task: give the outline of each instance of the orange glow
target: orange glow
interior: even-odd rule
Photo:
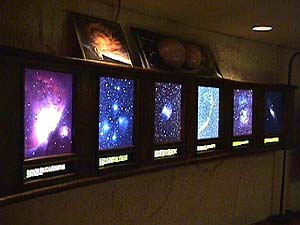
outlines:
[[[125,47],[124,46],[112,33],[112,32],[99,24],[93,24],[90,28],[90,40],[92,47],[93,45],[94,50],[100,59],[103,60],[104,56],[109,58],[115,60],[128,64],[131,64],[131,61]]]

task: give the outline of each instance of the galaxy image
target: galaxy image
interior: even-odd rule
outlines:
[[[134,81],[129,79],[120,79],[109,77],[100,77],[100,90],[99,117],[99,150],[118,148],[127,147],[133,145],[133,133],[134,111]]]
[[[216,138],[220,137],[219,136],[219,88],[211,87],[207,87],[199,86],[198,89],[198,134],[197,136],[198,140]]]
[[[155,88],[155,132],[154,130],[155,142],[156,144],[163,143],[173,142],[177,142],[181,140],[181,91],[182,85],[178,84],[170,83],[156,83]]]
[[[24,107],[25,111],[24,124],[24,128],[25,138],[24,143],[25,147],[24,152],[25,159],[63,154],[72,152],[72,75],[68,74],[43,70],[25,69],[25,98]]]
[[[267,93],[266,91],[265,104],[265,133],[268,134],[280,133],[281,129],[282,118],[283,110],[283,98],[282,93],[274,91],[268,91]]]
[[[130,65],[132,65],[129,52],[124,34],[119,24],[105,21],[93,18],[81,16],[74,16],[77,33],[79,43],[86,59],[97,60],[116,63]]]
[[[233,135],[236,136],[242,136],[251,135],[252,133],[252,126],[253,104],[253,91],[251,90],[234,90],[234,100],[233,105],[234,103],[233,114]]]

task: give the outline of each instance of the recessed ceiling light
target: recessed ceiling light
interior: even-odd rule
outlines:
[[[267,32],[272,30],[273,29],[272,26],[264,25],[256,25],[258,26],[253,26],[252,29],[253,31],[260,32]]]

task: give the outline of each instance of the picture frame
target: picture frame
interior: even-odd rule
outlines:
[[[132,66],[132,62],[126,40],[125,36],[119,24],[101,19],[96,18],[77,14],[73,14],[73,20],[78,40],[84,59],[114,63],[124,65]]]
[[[211,50],[207,45],[194,43],[188,40],[184,40],[180,38],[158,33],[153,31],[143,29],[135,27],[130,27],[131,32],[136,40],[140,53],[139,55],[141,62],[143,68],[154,69],[166,71],[175,71],[194,74],[199,74],[203,77],[213,77],[218,78],[222,77],[220,70],[217,64],[214,56]],[[184,47],[186,54],[186,58],[184,64],[178,67],[168,65],[161,55],[160,51],[160,47],[163,42],[166,43],[166,51],[168,52],[167,48],[172,49],[168,47],[168,41],[172,41],[177,42]]]

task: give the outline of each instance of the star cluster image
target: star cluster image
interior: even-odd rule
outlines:
[[[251,135],[252,133],[252,129],[253,101],[253,91],[251,90],[242,90],[236,89],[238,90],[234,90],[233,114],[233,135],[236,136],[240,136]]]
[[[25,138],[24,143],[24,153],[25,159],[70,153],[72,152],[72,75],[63,73],[43,70],[25,69],[25,96],[24,109],[25,113],[24,118],[24,134]]]
[[[100,77],[99,116],[99,150],[118,148],[127,147],[133,145],[133,133],[134,111],[134,80],[126,79],[120,79],[109,77]]]
[[[268,91],[267,93],[266,91],[265,102],[265,133],[268,134],[276,134],[280,133],[281,129],[282,120],[283,108],[283,98],[282,93],[274,91]]]
[[[163,143],[173,142],[177,142],[181,140],[181,93],[182,85],[178,84],[170,83],[156,83],[155,88],[155,121],[154,139],[156,144]]]
[[[198,128],[197,139],[200,140],[205,139],[218,138],[219,136],[219,88],[213,87],[209,87],[199,86],[198,89]]]

